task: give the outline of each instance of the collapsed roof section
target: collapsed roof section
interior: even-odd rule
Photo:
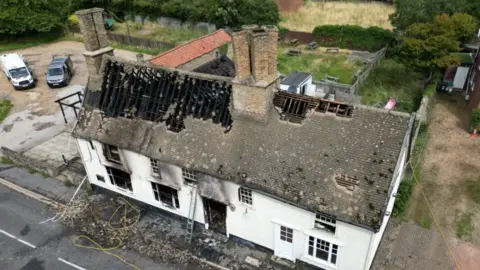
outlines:
[[[227,133],[232,128],[232,119],[229,108],[229,104],[231,93],[231,85],[228,81],[192,75],[191,73],[183,73],[144,66],[137,63],[131,63],[121,62],[112,57],[108,57],[104,60],[102,81],[98,103],[92,105],[102,111],[106,117],[121,117],[165,123],[168,130],[178,132],[185,128],[184,119],[188,116],[205,120],[210,119],[216,124],[221,125]]]

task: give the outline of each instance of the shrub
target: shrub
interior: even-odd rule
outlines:
[[[133,25],[133,29],[137,30],[141,30],[143,27],[143,25],[141,23],[137,22],[136,21]]]
[[[472,110],[472,116],[470,126],[472,131],[475,128],[480,129],[480,108],[479,108]]]
[[[77,16],[78,15],[73,14],[69,16],[67,20],[67,23],[69,27],[78,27],[79,25],[79,20]]]
[[[392,43],[395,39],[395,35],[393,32],[377,27],[370,27],[366,28],[356,25],[324,25],[315,27],[313,32],[313,36],[322,46],[332,46],[353,49],[361,50],[376,51]]]
[[[403,180],[400,184],[393,209],[392,214],[395,217],[400,217],[404,216],[408,207],[408,205],[409,199],[412,193],[413,185],[413,184],[412,180],[408,181],[409,180]]]

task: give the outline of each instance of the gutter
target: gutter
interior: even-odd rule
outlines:
[[[412,114],[409,121],[407,131],[404,137],[404,142],[403,140],[402,148],[397,159],[397,162],[395,172],[390,183],[390,186],[388,191],[388,195],[384,203],[384,205],[382,209],[380,217],[379,222],[375,228],[374,231],[376,233],[379,231],[382,225],[383,221],[383,217],[384,217],[389,200],[392,193],[395,182],[395,178],[397,177],[400,172],[400,170],[403,168],[399,168],[401,163],[401,158],[404,153],[404,152],[410,148],[410,139],[415,119],[415,114]],[[408,154],[407,152],[407,156],[408,158]]]

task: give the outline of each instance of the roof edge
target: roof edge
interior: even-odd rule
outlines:
[[[355,107],[357,108],[369,110],[382,113],[391,114],[397,116],[408,118],[412,117],[412,113],[409,113],[391,110],[387,110],[382,108],[378,108],[371,106],[360,104],[356,104]]]

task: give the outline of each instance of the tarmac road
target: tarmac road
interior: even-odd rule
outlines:
[[[39,225],[39,223],[53,216],[55,212],[46,208],[45,204],[10,189],[0,184],[0,269],[11,270],[79,270],[110,269],[129,270],[134,269],[115,258],[105,253],[74,246],[72,241],[76,233],[59,223],[48,222]],[[113,252],[141,269],[158,269],[163,270],[186,269],[194,269],[197,267],[173,266],[157,263],[142,257],[133,252],[125,250],[117,250]]]

